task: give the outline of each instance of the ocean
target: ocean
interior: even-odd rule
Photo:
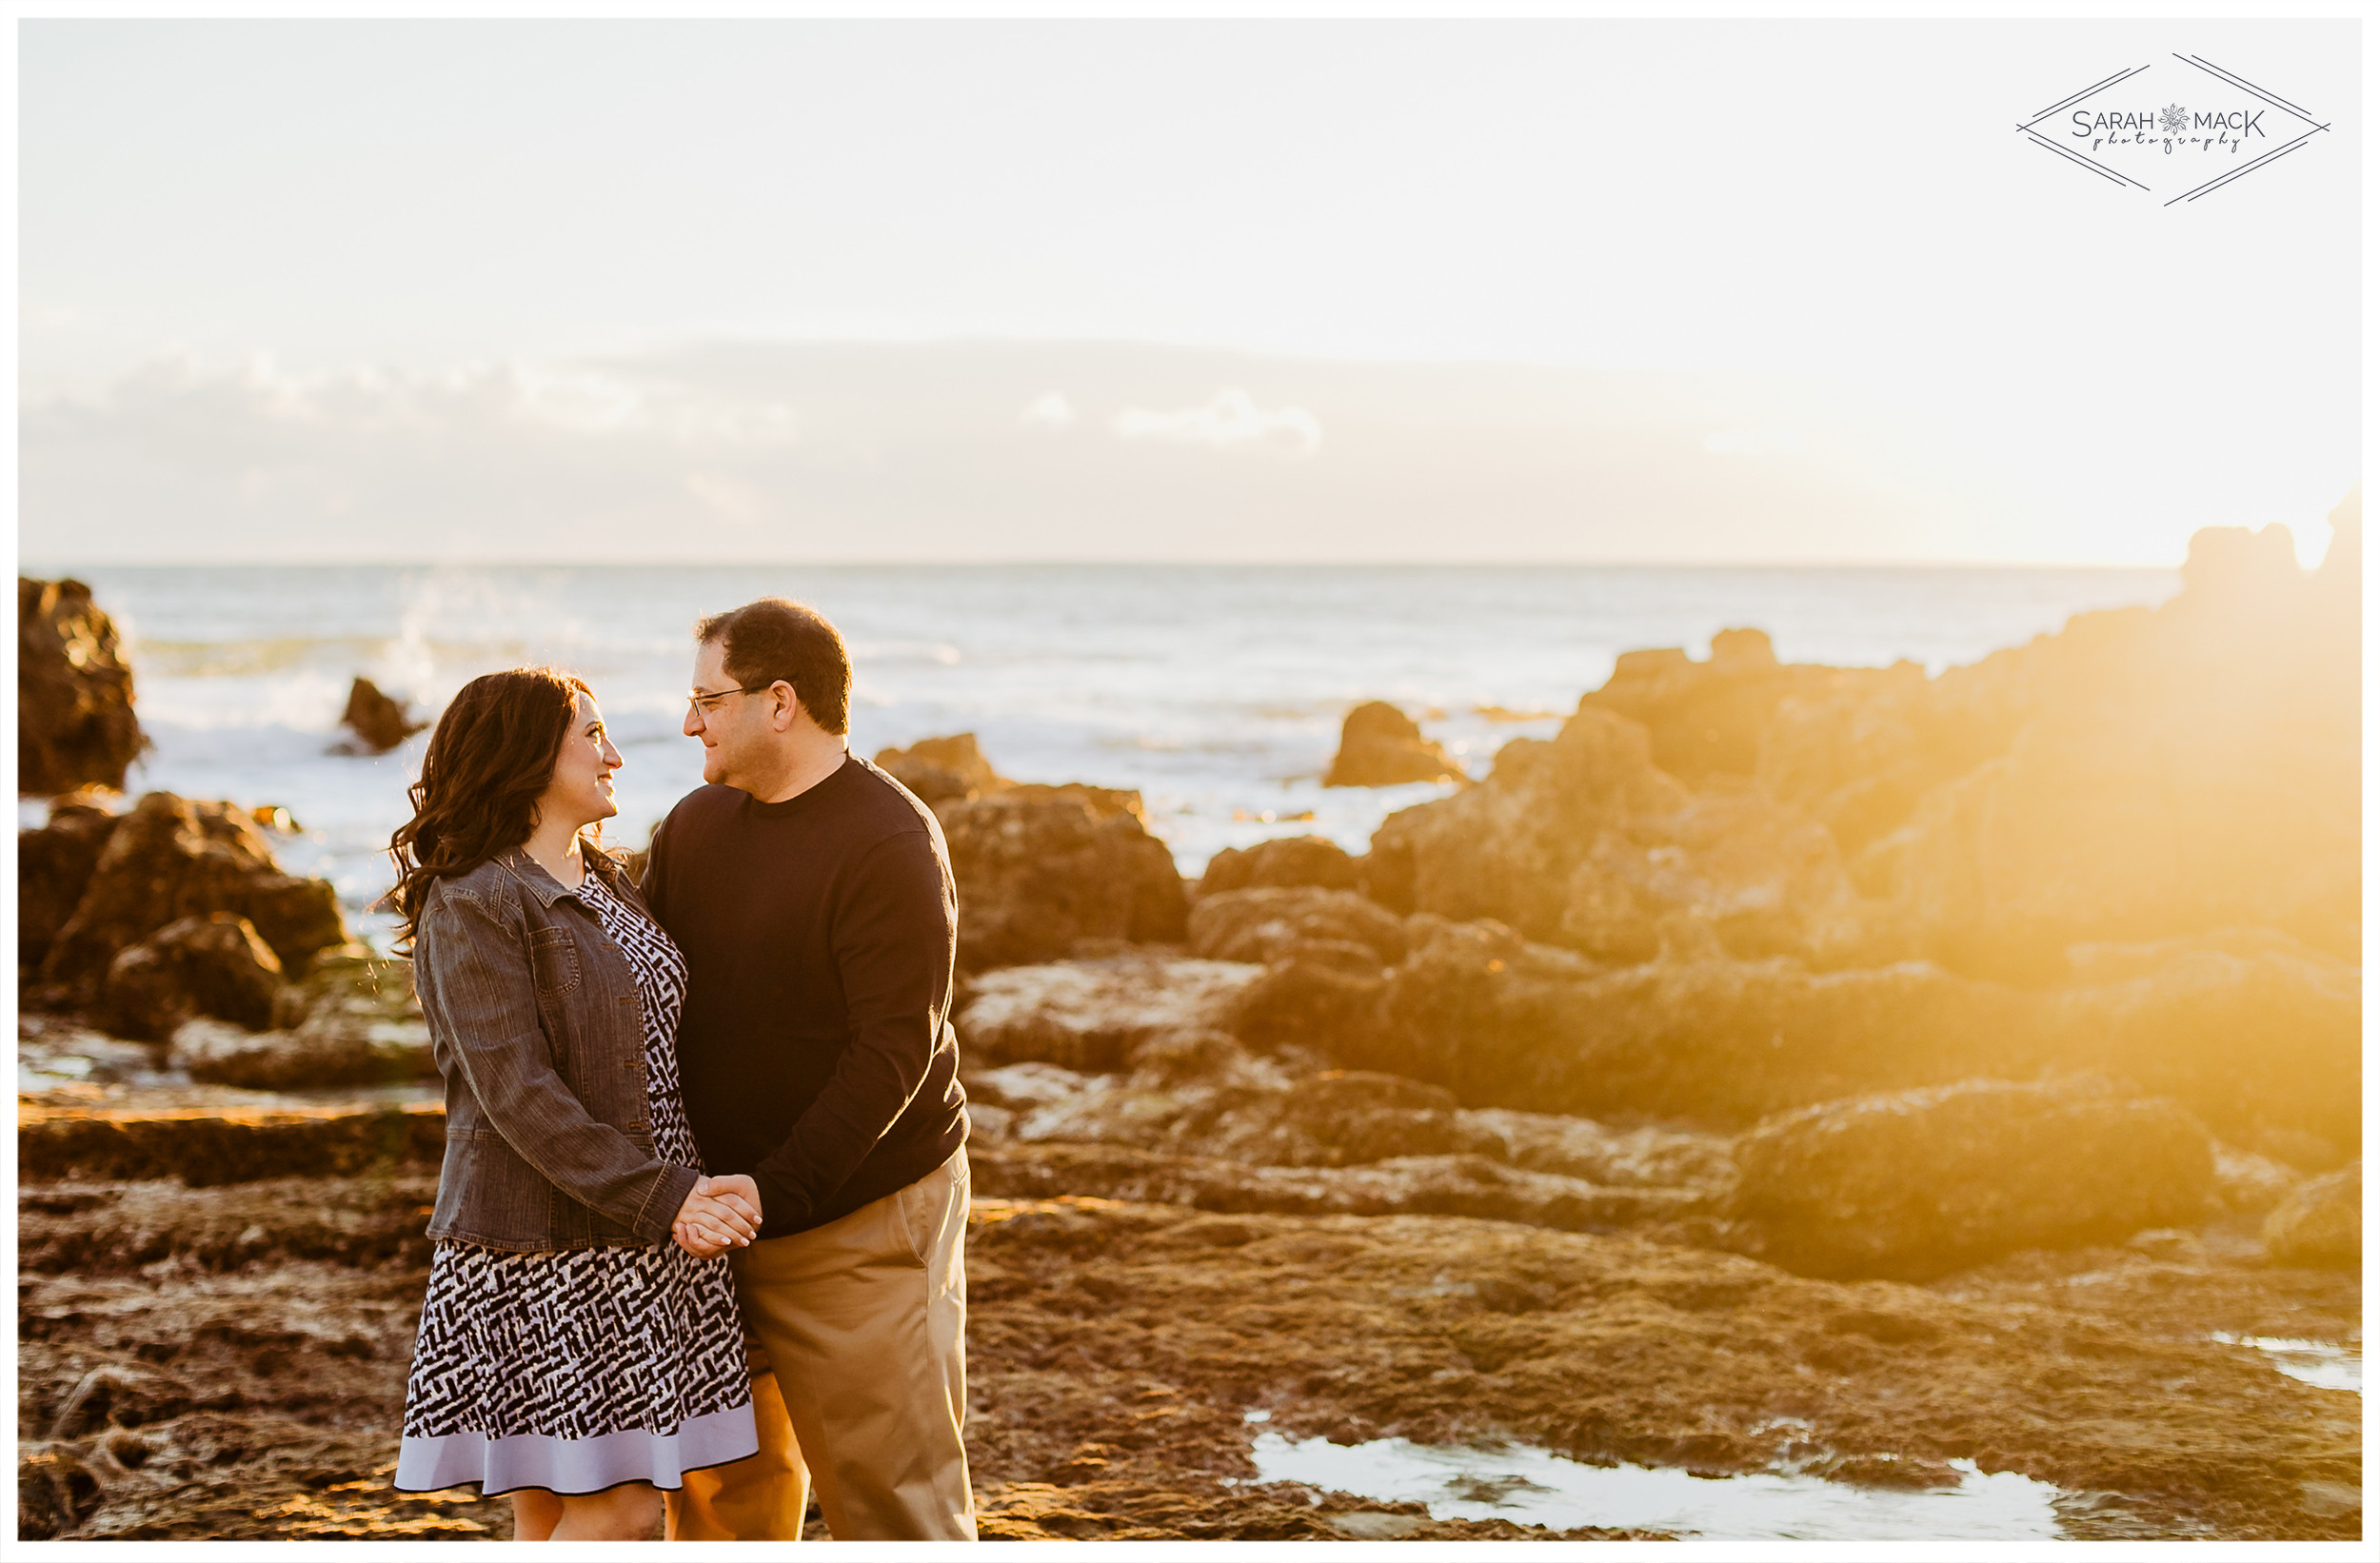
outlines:
[[[124,632],[143,727],[154,742],[127,787],[288,807],[300,829],[276,841],[285,866],[332,880],[366,937],[384,943],[387,922],[366,910],[390,882],[385,844],[401,821],[426,732],[384,757],[333,753],[349,681],[359,673],[431,713],[471,676],[506,666],[550,661],[588,679],[624,756],[611,841],[639,846],[675,801],[700,782],[699,744],[681,734],[695,618],[772,592],[809,602],[839,624],[855,658],[852,747],[865,755],[930,736],[972,730],[1003,776],[1138,789],[1184,874],[1196,875],[1216,851],[1281,834],[1321,833],[1359,852],[1385,816],[1444,788],[1322,789],[1346,708],[1368,698],[1398,702],[1478,775],[1512,736],[1549,737],[1625,649],[1679,645],[1701,657],[1714,631],[1745,625],[1768,631],[1783,660],[1873,666],[1912,659],[1934,673],[2060,627],[2076,611],[2163,601],[2180,588],[2176,571],[2049,568],[1716,568],[1557,566],[1229,566],[1149,565],[755,566],[43,567],[87,581]],[[42,804],[21,801],[21,824],[39,823]]]

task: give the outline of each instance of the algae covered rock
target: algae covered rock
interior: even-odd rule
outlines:
[[[256,1090],[279,1091],[399,1084],[438,1076],[431,1040],[410,983],[410,963],[373,956],[358,945],[322,955],[302,982],[283,989],[277,1000],[278,1028],[256,1032],[201,1018],[180,1025],[171,1035],[173,1058],[195,1080]]]
[[[44,956],[42,979],[57,985],[77,1004],[95,1000],[115,955],[176,920],[221,911],[247,917],[287,970],[301,972],[317,951],[347,943],[348,933],[330,883],[284,874],[266,838],[248,812],[230,803],[195,801],[168,793],[148,794],[113,826],[79,903]]]
[[[2021,1249],[2120,1240],[2142,1229],[2192,1226],[2208,1214],[2215,1186],[2213,1144],[2196,1118],[2169,1099],[2132,1098],[2092,1078],[2027,1084],[1988,1079],[1822,1104],[1769,1119],[1737,1140],[1734,1214],[1760,1228],[1762,1256],[1803,1274],[1924,1278]]]

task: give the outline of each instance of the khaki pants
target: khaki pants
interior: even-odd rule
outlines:
[[[760,1337],[775,1372],[753,1384],[762,1450],[748,1460],[686,1474],[683,1492],[667,1494],[670,1539],[799,1539],[811,1479],[829,1530],[837,1540],[974,1540],[975,1517],[962,1435],[965,1407],[963,1237],[969,1203],[964,1149],[917,1182],[816,1230],[757,1242],[732,1256],[744,1319]]]

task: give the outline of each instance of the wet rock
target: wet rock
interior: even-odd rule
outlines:
[[[95,802],[70,797],[56,801],[43,829],[19,831],[18,906],[18,960],[21,972],[39,967],[52,941],[78,906],[118,818]]]
[[[109,1030],[122,1037],[164,1042],[180,1024],[195,1016],[212,1017],[251,1032],[271,1027],[284,972],[279,959],[246,918],[224,911],[179,919],[118,954],[109,964],[101,1001],[101,1015]]]
[[[1177,1205],[1229,1215],[1266,1213],[1359,1216],[1449,1215],[1571,1231],[1613,1230],[1692,1216],[1705,1201],[1692,1190],[1599,1188],[1577,1179],[1517,1169],[1477,1155],[1401,1157],[1346,1167],[1250,1166],[1220,1158],[1170,1156],[1123,1145],[1049,1142],[985,1147],[982,1156],[970,1155],[971,1177],[981,1197],[1050,1197],[1065,1195]]]
[[[27,1180],[176,1178],[193,1188],[278,1177],[353,1176],[380,1167],[439,1164],[444,1153],[445,1120],[442,1107],[360,1109],[351,1105],[227,1112],[87,1113],[19,1104],[19,1176]]]
[[[1462,1119],[1490,1139],[1496,1157],[1525,1169],[1553,1173],[1603,1186],[1725,1189],[1735,1177],[1731,1137],[1673,1126],[1653,1125],[1616,1126],[1575,1117],[1503,1109],[1465,1110]]]
[[[1228,891],[1271,888],[1310,887],[1344,890],[1360,888],[1362,863],[1329,840],[1319,836],[1270,839],[1244,849],[1224,848],[1210,861],[1199,886],[1201,898]]]
[[[399,1256],[425,1267],[429,1260],[426,1208],[434,1203],[438,1179],[417,1175],[386,1179],[288,1178],[196,1189],[172,1181],[46,1183],[28,1189],[19,1200],[20,1268],[36,1274],[129,1275],[169,1259],[183,1269],[231,1272],[263,1262],[309,1259],[367,1266]]]
[[[95,866],[82,899],[46,954],[41,976],[82,1004],[93,1000],[116,954],[178,919],[224,910],[248,918],[288,972],[302,972],[316,951],[349,942],[334,890],[327,881],[283,874],[265,837],[245,811],[229,803],[193,801],[167,793],[150,793],[117,822]]]
[[[1870,1097],[1809,1108],[1765,1121],[1737,1142],[1734,1212],[1762,1228],[1764,1256],[1806,1274],[1922,1276],[1964,1267],[2016,1249],[2106,1241],[2147,1228],[2195,1224],[2206,1216],[2214,1188],[2212,1147],[2199,1122],[2172,1100],[2128,1098],[2091,1080],[2035,1084],[1978,1080],[1925,1091]]]
[[[1204,959],[1262,963],[1282,958],[1306,941],[1336,941],[1368,948],[1378,968],[1394,965],[1405,957],[1407,939],[1402,919],[1350,889],[1266,887],[1203,893],[1188,918],[1187,931],[1192,951]]]
[[[1340,745],[1324,779],[1324,786],[1375,786],[1464,779],[1462,768],[1437,743],[1424,738],[1417,724],[1394,704],[1375,701],[1355,706],[1344,719]]]
[[[968,1055],[988,1063],[1039,1060],[1076,1070],[1120,1070],[1138,1045],[1168,1032],[1211,1030],[1230,1016],[1236,996],[1261,973],[1252,965],[1141,955],[1004,968],[982,974],[956,1022]]]
[[[89,586],[72,579],[49,582],[19,577],[19,793],[55,796],[90,785],[121,791],[128,769],[146,744],[135,717],[132,672],[121,656],[116,629],[109,616],[94,603]]]
[[[2361,1267],[2361,1161],[2301,1184],[2269,1215],[2262,1230],[2266,1253],[2271,1263],[2355,1270]]]
[[[399,746],[412,734],[424,729],[428,723],[411,719],[404,702],[384,693],[369,680],[359,676],[354,679],[340,722],[354,734],[354,745],[364,753],[382,754]]]
[[[935,807],[947,841],[960,901],[960,965],[971,971],[1065,958],[1085,941],[1173,942],[1184,938],[1187,904],[1180,876],[1165,845],[1148,833],[1137,795],[1098,788],[1021,785],[976,799],[948,798]]]
[[[1366,888],[1394,910],[1503,921],[1533,940],[1563,945],[1613,963],[1651,960],[1673,939],[1665,924],[1698,923],[1724,950],[1746,958],[1786,953],[1824,967],[1873,961],[1892,955],[1894,934],[1853,886],[1832,836],[1816,821],[1775,802],[1748,779],[1721,778],[1696,792],[1655,766],[1646,729],[1606,709],[1586,704],[1550,742],[1516,739],[1497,753],[1495,770],[1480,786],[1393,815],[1373,837]]]
[[[950,799],[966,800],[1002,790],[1014,784],[1000,776],[981,751],[973,732],[922,740],[906,748],[887,747],[877,754],[874,762],[929,806]]]
[[[1015,1130],[1021,1141],[1070,1140],[1119,1143],[1257,1166],[1299,1167],[1353,1166],[1401,1157],[1479,1154],[1503,1149],[1497,1138],[1466,1122],[1449,1094],[1392,1076],[1335,1070],[1293,1081],[1276,1072],[1248,1072],[1227,1086],[1200,1081],[1203,1089],[1157,1089],[1140,1073],[1126,1082],[1100,1082],[1091,1089],[1031,1114]]]

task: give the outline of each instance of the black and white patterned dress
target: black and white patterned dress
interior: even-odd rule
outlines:
[[[744,1458],[758,1450],[741,1318],[726,1258],[696,1259],[674,1244],[515,1254],[452,1240],[437,1242],[407,1388],[395,1488],[428,1492],[478,1483],[488,1496],[526,1487],[584,1494],[633,1480],[676,1491],[684,1472]],[[664,1162],[703,1166],[680,1094],[674,1034],[686,991],[686,962],[665,933],[587,874],[576,895],[626,957],[645,1000],[645,1045],[655,1154]]]

